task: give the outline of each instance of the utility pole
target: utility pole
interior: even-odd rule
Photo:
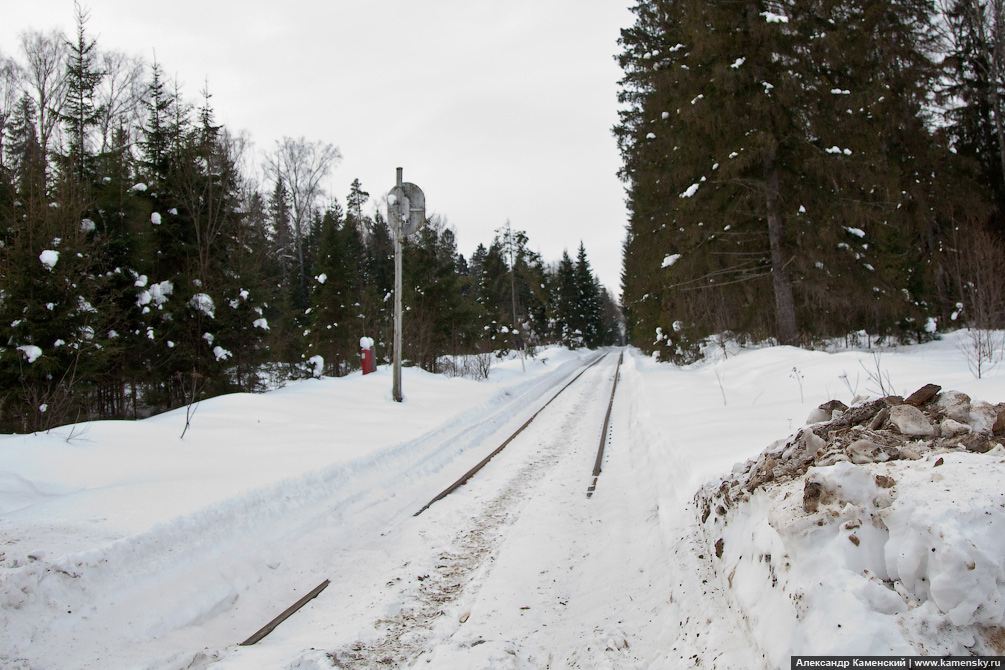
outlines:
[[[517,328],[516,296],[515,289],[515,247],[512,235],[510,220],[507,218],[507,236],[510,255],[511,285],[512,310],[513,318],[513,326],[516,331]],[[522,340],[519,329],[517,330],[518,340],[517,344],[519,349],[522,371],[526,371],[524,356],[524,350],[520,343]]]
[[[423,192],[417,185],[402,181],[403,168],[397,167],[396,184],[387,197],[387,207],[388,219],[394,240],[395,261],[393,364],[393,379],[392,394],[394,402],[403,402],[401,378],[402,334],[402,241],[425,223],[425,201]]]
[[[402,306],[402,243],[404,223],[400,216],[400,204],[398,210],[398,216],[392,217],[390,209],[395,203],[389,202],[389,208],[388,219],[395,221],[392,225],[394,242],[395,262],[394,315],[393,350],[393,381],[392,390],[393,400],[400,403],[404,400],[401,386]],[[398,167],[397,172],[395,194],[401,194],[403,168]]]

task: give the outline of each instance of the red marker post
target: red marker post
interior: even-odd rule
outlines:
[[[360,338],[360,343],[362,363],[362,371],[364,375],[374,372],[376,367],[374,361],[374,342],[372,338],[366,337],[365,336]]]

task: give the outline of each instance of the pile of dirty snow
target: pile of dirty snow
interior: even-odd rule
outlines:
[[[748,619],[752,634],[775,665],[784,665],[788,655],[1005,654],[1005,464],[1005,405],[970,400],[965,394],[928,385],[906,399],[893,396],[847,406],[832,400],[810,415],[810,424],[718,480],[703,486],[694,497],[703,538],[722,584]]]

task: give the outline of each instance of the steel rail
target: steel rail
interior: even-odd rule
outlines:
[[[588,370],[605,358],[608,354],[604,353],[600,355],[584,368],[563,387],[508,438],[485,458],[418,510],[413,516],[418,516],[435,503],[444,498],[466,483],[469,479],[486,465],[532,423],[537,416],[547,407],[563,392],[576,381]]]
[[[325,580],[293,605],[284,611],[279,615],[238,646],[249,646],[255,644],[270,633],[283,622],[302,607],[308,602],[318,596],[330,583],[328,579]]]
[[[596,488],[598,479],[602,469],[602,464],[608,433],[615,395],[619,377],[620,367],[623,361],[623,351],[619,356],[615,372],[613,385],[601,435],[598,451],[592,474],[593,480],[587,491],[587,498],[591,498]]]

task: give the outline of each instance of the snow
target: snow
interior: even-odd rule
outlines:
[[[315,378],[319,378],[323,376],[325,360],[321,355],[316,355],[309,358],[307,362],[312,368],[312,373]]]
[[[163,305],[173,293],[173,284],[170,280],[166,280],[152,285],[149,290],[153,301],[156,305]]]
[[[710,347],[707,359],[685,368],[656,363],[631,348],[625,351],[602,471],[593,498],[584,496],[613,379],[616,350],[555,399],[520,436],[463,487],[415,518],[417,509],[528,420],[596,353],[545,348],[522,369],[518,357],[494,361],[488,380],[479,382],[403,368],[404,403],[391,399],[391,370],[301,381],[263,395],[231,394],[140,421],[94,421],[31,435],[0,436],[0,668],[332,668],[331,653],[348,667],[537,668],[789,667],[789,654],[993,654],[989,636],[1005,622],[1005,450],[931,452],[914,459],[811,466],[803,476],[765,486],[704,520],[695,497],[767,453],[781,454],[819,404],[894,391],[906,395],[929,382],[970,395],[969,406],[946,390],[939,406],[963,434],[986,429],[1005,392],[1005,373],[997,369],[977,380],[968,370],[965,333],[951,333],[932,343],[887,350],[810,351],[788,347]],[[326,578],[332,582],[322,594],[253,647],[239,643]],[[805,512],[802,492],[808,482],[825,492],[815,513]],[[308,362],[320,377],[325,363],[316,356]]]
[[[152,212],[150,218],[151,223],[154,225],[160,225],[162,222],[162,218],[160,213],[156,212]]]
[[[47,270],[51,271],[59,260],[59,252],[54,250],[44,250],[39,254],[39,259],[46,268]]]
[[[771,23],[788,23],[789,20],[787,16],[774,13],[769,11],[766,11],[759,14],[765,18],[766,22]]]
[[[190,300],[188,304],[193,309],[211,318],[215,318],[215,305],[210,295],[203,293],[196,293]]]
[[[17,347],[17,350],[22,352],[27,359],[27,363],[34,363],[43,353],[40,347],[33,345],[23,345]]]
[[[699,187],[701,182],[691,184],[684,192],[680,194],[679,198],[689,198],[694,196],[697,191]]]
[[[669,254],[663,259],[661,267],[666,268],[670,267],[676,263],[682,257],[681,254]]]
[[[360,338],[359,345],[361,349],[365,350],[370,349],[374,346],[374,342],[373,338],[364,336]]]

